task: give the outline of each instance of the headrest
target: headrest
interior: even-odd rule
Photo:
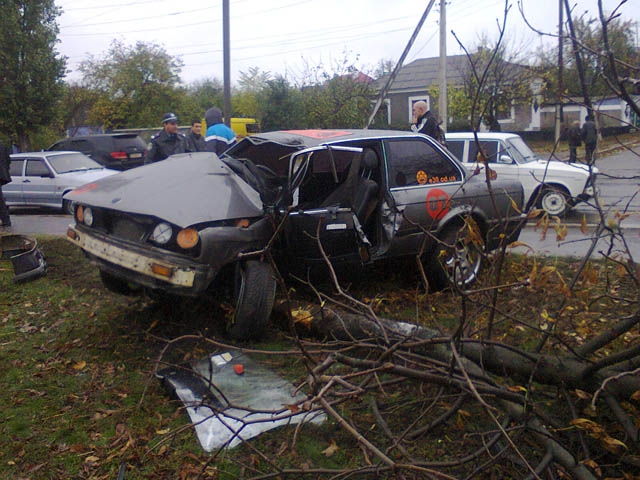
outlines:
[[[378,157],[376,153],[373,149],[368,148],[363,151],[363,157],[361,163],[361,168],[369,170],[373,170],[378,168],[379,162]]]

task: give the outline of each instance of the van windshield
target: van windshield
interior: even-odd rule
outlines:
[[[521,137],[515,137],[507,140],[506,142],[510,147],[510,149],[517,163],[526,163],[538,160],[538,158],[536,155],[524,141]]]

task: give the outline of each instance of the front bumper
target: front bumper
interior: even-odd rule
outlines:
[[[209,265],[194,262],[192,258],[164,251],[153,247],[136,245],[96,232],[87,232],[85,229],[70,225],[67,231],[67,237],[71,242],[80,247],[90,260],[101,269],[122,280],[150,288],[163,290],[180,295],[195,296],[207,289],[217,272]]]

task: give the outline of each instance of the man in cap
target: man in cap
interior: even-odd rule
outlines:
[[[221,154],[231,146],[236,143],[236,137],[234,132],[227,126],[223,122],[221,109],[212,106],[205,114],[205,118],[207,126],[207,130],[205,136],[206,150],[217,154]]]
[[[151,137],[147,155],[145,160],[145,164],[155,162],[166,159],[170,155],[186,152],[186,141],[185,136],[178,132],[178,117],[173,113],[166,113],[163,117],[162,122],[163,126],[163,130],[157,134]]]

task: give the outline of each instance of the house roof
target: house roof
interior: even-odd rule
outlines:
[[[408,90],[419,90],[423,91],[429,86],[437,84],[439,80],[440,58],[438,57],[418,59],[408,64],[401,67],[390,89],[390,93],[397,91]],[[447,56],[447,75],[448,83],[459,84],[463,84],[464,74],[469,68],[469,58],[465,55],[455,55],[451,56]],[[374,84],[375,88],[379,90],[383,88],[389,76],[385,75],[377,80]]]

